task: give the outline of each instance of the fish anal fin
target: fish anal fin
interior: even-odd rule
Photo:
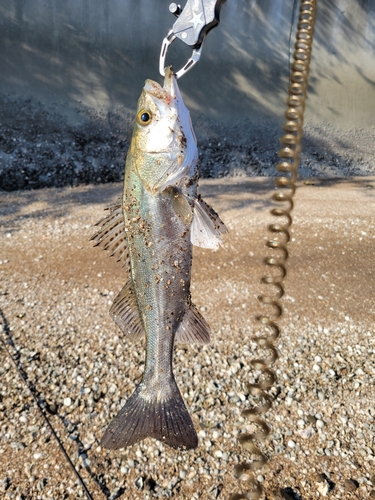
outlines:
[[[149,387],[142,381],[115,418],[107,428],[101,440],[101,445],[108,449],[119,449],[128,447],[148,437],[154,438],[173,448],[192,449],[196,448],[198,444],[197,434],[174,378],[163,382],[165,389],[161,394]]]
[[[222,234],[228,233],[225,225],[213,208],[209,205],[199,196],[194,203],[194,214],[191,229],[191,241],[193,245],[205,248],[216,249],[222,244]]]
[[[187,310],[177,330],[176,334],[175,341],[179,343],[187,343],[210,344],[210,328],[206,321],[197,309],[195,305],[191,304]]]
[[[135,295],[133,289],[131,280],[130,279],[116,297],[110,309],[110,314],[112,318],[126,336],[131,340],[136,340],[142,336],[145,332],[142,323]]]

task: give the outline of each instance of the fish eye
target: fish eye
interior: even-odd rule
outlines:
[[[142,109],[144,110],[139,111],[139,112],[137,115],[137,120],[140,125],[147,125],[151,122],[152,116],[152,115],[149,111]]]

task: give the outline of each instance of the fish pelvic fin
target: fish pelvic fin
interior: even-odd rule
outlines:
[[[200,313],[194,304],[191,304],[187,310],[176,332],[175,341],[179,343],[185,343],[210,344],[210,328],[203,316]]]
[[[133,290],[132,282],[130,279],[116,297],[110,309],[110,314],[112,318],[129,340],[136,340],[141,337],[142,337],[145,332],[142,323],[135,294]]]
[[[121,204],[117,204],[106,208],[110,213],[100,220],[95,226],[101,226],[99,230],[91,237],[90,241],[95,241],[95,246],[101,246],[103,250],[106,250],[111,252],[110,256],[117,256],[117,261],[122,262],[129,270],[129,260],[127,238],[125,230],[125,226]]]
[[[222,234],[227,233],[227,228],[219,216],[212,207],[205,202],[199,195],[195,200],[194,205],[194,210],[193,221],[191,227],[191,241],[193,245],[206,248],[217,250],[222,243]]]
[[[167,382],[163,381],[163,389],[158,391],[143,381],[130,397],[125,405],[107,428],[101,440],[101,445],[108,449],[119,449],[131,446],[148,437],[154,438],[175,449],[195,449],[198,444],[198,438],[192,421],[173,376]]]

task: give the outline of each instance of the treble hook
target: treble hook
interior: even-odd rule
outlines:
[[[226,0],[188,0],[184,8],[174,3],[170,4],[169,9],[171,13],[175,15],[177,19],[172,28],[164,39],[162,44],[159,62],[159,70],[161,75],[164,76],[166,55],[170,44],[177,38],[178,38],[193,49],[192,55],[184,66],[175,74],[177,79],[184,75],[188,71],[199,61],[204,40],[209,31],[218,25],[220,20],[220,11],[222,6]]]

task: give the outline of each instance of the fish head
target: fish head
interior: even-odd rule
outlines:
[[[191,124],[189,112],[184,103],[177,84],[177,80],[171,68],[166,68],[164,87],[151,80],[146,80],[143,90],[138,102],[136,117],[132,140],[131,152],[135,157],[138,174],[147,189],[155,193],[159,193],[169,186],[174,185],[183,177],[188,176],[195,171],[198,155],[195,135]]]

